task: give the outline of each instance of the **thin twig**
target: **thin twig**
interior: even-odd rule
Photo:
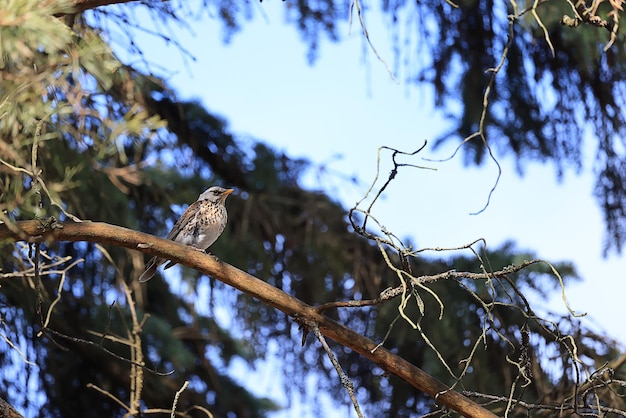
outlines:
[[[7,344],[18,353],[25,363],[31,366],[37,366],[37,364],[28,360],[24,354],[20,349],[20,348],[15,345],[7,336],[3,334],[2,337]]]
[[[513,400],[512,406],[520,406],[529,410],[540,410],[557,411],[561,413],[578,410],[580,415],[584,409],[590,410],[587,405],[579,405],[568,403],[559,403],[558,405],[538,404],[531,403],[520,400]],[[492,395],[470,391],[464,391],[462,392],[465,396],[479,398],[495,402],[508,402],[509,397]],[[613,413],[626,418],[626,412],[618,409],[604,406],[600,406],[599,411],[607,413]],[[583,413],[587,416],[601,416],[596,413]]]
[[[173,401],[172,408],[170,416],[172,418],[174,418],[176,414],[176,409],[179,398],[183,391],[188,387],[190,383],[189,381],[185,381],[183,385],[176,393]]]
[[[352,12],[356,6],[357,13],[362,31],[371,49],[379,61],[383,64],[391,78],[394,82],[398,83],[398,82],[393,73],[385,61],[380,55],[374,46],[371,40],[367,29],[365,24],[362,10],[360,0],[352,0],[350,7],[350,25],[352,21]]]
[[[327,343],[317,324],[311,324],[310,327],[316,337],[320,342],[327,355],[340,378],[341,383],[347,391],[358,417],[363,418],[359,403],[354,393],[354,385],[345,373]]]
[[[111,399],[121,407],[130,412],[130,408],[118,398],[109,392],[93,384],[89,383],[85,386],[88,388],[93,389],[103,394]]]
[[[135,363],[131,360],[124,357],[120,356],[113,352],[107,349],[92,341],[70,336],[64,334],[54,330],[48,327],[44,332],[49,333],[70,341],[77,343],[85,344],[90,345],[96,347],[110,355],[122,361],[130,364],[134,364],[158,376],[170,376],[176,371],[174,370],[167,372],[159,372],[144,365]]]

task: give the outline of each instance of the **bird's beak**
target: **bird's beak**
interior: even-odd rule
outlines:
[[[227,196],[234,192],[234,189],[226,189],[222,194],[222,195]]]

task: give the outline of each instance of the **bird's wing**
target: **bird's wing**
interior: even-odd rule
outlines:
[[[175,241],[177,237],[181,231],[184,227],[186,225],[190,222],[192,218],[196,216],[198,211],[197,209],[201,202],[200,201],[196,201],[189,206],[178,220],[168,235],[167,239]]]

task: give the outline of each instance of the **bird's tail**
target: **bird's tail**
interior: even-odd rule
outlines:
[[[155,274],[159,265],[163,263],[161,262],[163,261],[159,262],[160,261],[157,257],[153,257],[147,264],[145,271],[139,276],[139,282],[146,282],[152,278]]]

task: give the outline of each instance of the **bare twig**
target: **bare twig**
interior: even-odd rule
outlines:
[[[176,393],[173,401],[171,413],[170,418],[174,418],[176,414],[176,409],[179,398],[183,391],[188,387],[190,382],[189,381],[185,381],[183,385]]]
[[[62,292],[66,277],[67,273],[71,268],[84,261],[85,260],[81,258],[74,261],[61,272],[61,276],[57,288],[57,294],[55,298],[50,305],[47,312],[46,317],[42,325],[43,329],[47,328],[49,324],[51,315],[53,310],[56,305],[61,299]],[[40,330],[37,335],[38,337],[41,336],[42,331]],[[38,271],[38,269],[35,270]]]
[[[149,368],[142,364],[134,363],[132,359],[128,359],[124,357],[120,356],[113,352],[92,341],[70,336],[57,331],[50,328],[46,328],[45,332],[63,338],[63,339],[77,343],[90,345],[96,347],[101,350],[117,359],[130,364],[134,364],[139,367],[146,370],[155,375],[160,376],[168,376],[172,375],[175,371],[174,370],[167,372],[160,372],[156,370]]]
[[[320,331],[318,325],[314,323],[310,327],[316,337],[320,342],[327,355],[340,378],[342,384],[346,390],[353,404],[356,413],[358,417],[363,418],[363,415],[361,411],[360,406],[354,392],[354,386],[352,382],[343,370],[326,341],[323,335]]]
[[[111,399],[117,404],[124,409],[130,412],[130,408],[123,402],[118,398],[109,392],[93,384],[89,383],[88,385],[87,383],[87,388],[93,389],[97,391]]]
[[[364,21],[363,12],[361,6],[360,0],[351,0],[350,9],[350,27],[352,23],[352,18],[353,10],[356,8],[359,21],[363,33],[372,51],[380,62],[383,64],[391,78],[394,82],[398,82],[395,77],[392,71],[389,67],[385,61],[380,55],[374,46],[371,40],[366,26]]]
[[[559,412],[561,414],[571,411],[578,411],[578,414],[582,416],[592,416],[596,417],[605,416],[591,410],[587,405],[580,405],[568,403],[560,403],[556,405],[540,404],[531,403],[516,399],[511,402],[511,406],[519,406],[529,410],[542,410]],[[496,402],[509,403],[509,397],[492,395],[470,391],[463,391],[463,394],[469,397],[473,397],[487,400],[491,402]],[[615,414],[626,418],[626,412],[617,409],[604,406],[599,406],[599,412]]]
[[[619,21],[620,13],[623,12],[623,0],[610,0],[612,10],[607,16],[611,17],[613,21],[608,21],[600,17],[596,14],[598,2],[594,2],[594,5],[588,8],[584,0],[579,0],[574,4],[569,0],[568,1],[574,12],[574,18],[564,14],[561,20],[561,24],[573,28],[578,27],[581,23],[585,23],[595,27],[604,28],[610,32],[610,39],[604,48],[605,52],[612,46],[617,38],[617,32],[619,28]]]

